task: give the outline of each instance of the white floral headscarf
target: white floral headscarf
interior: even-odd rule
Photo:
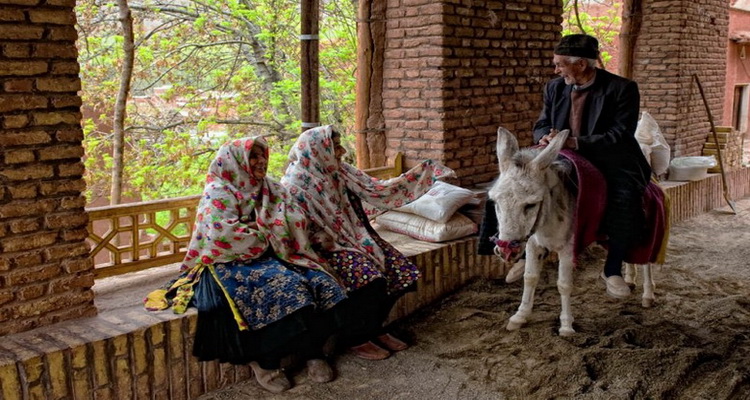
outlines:
[[[253,146],[262,146],[268,158],[268,145],[263,137],[252,137],[230,141],[222,145],[209,168],[203,195],[199,203],[192,237],[181,270],[190,269],[198,265],[254,260],[264,254],[270,245],[278,258],[299,266],[320,269],[323,261],[312,249],[307,233],[308,219],[295,203],[288,198],[288,194],[283,187],[269,178],[258,179],[253,176],[250,157]]]
[[[371,237],[363,223],[356,215],[346,195],[347,188],[364,202],[381,210],[388,210],[407,204],[427,192],[437,179],[456,175],[452,170],[431,160],[426,160],[398,177],[382,180],[371,177],[362,171],[344,162],[339,163],[335,156],[334,143],[332,138],[333,130],[331,126],[323,126],[308,130],[301,134],[289,154],[289,164],[281,183],[300,204],[311,220],[323,227],[335,240],[336,249],[354,250],[365,254],[381,265],[385,264],[382,250]]]

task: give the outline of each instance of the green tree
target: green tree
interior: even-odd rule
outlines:
[[[157,0],[128,2],[133,12],[135,36],[135,57],[132,78],[132,95],[128,103],[125,123],[123,180],[126,184],[124,194],[145,199],[166,198],[198,193],[204,181],[205,170],[219,145],[230,138],[264,134],[272,148],[270,175],[279,176],[285,163],[289,148],[300,132],[299,111],[300,76],[299,59],[299,2],[283,0]],[[85,147],[90,199],[108,195],[111,182],[113,114],[123,58],[121,29],[118,24],[116,1],[80,0],[77,4],[81,74],[83,83]],[[345,131],[352,131],[354,103],[356,33],[355,2],[322,2],[321,7],[320,73],[321,122],[338,124]]]
[[[618,0],[563,0],[563,35],[578,33],[585,33],[596,37],[600,43],[602,65],[606,67],[616,49],[616,40],[620,31],[621,23],[622,2]]]

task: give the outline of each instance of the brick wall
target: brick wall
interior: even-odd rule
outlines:
[[[388,142],[387,156],[392,159],[397,150],[404,153],[407,168],[426,158],[438,159],[457,170],[462,186],[493,180],[497,171],[494,153],[495,129],[501,124],[517,134],[522,145],[530,144],[530,129],[540,110],[542,85],[553,73],[550,63],[553,48],[559,37],[561,6],[554,0],[533,0],[508,2],[486,1],[389,0],[386,11],[386,41],[384,54],[383,115]],[[719,0],[692,1],[688,0],[644,1],[643,22],[636,46],[634,77],[641,87],[642,110],[648,111],[656,118],[672,148],[673,156],[699,155],[710,129],[705,108],[692,76],[697,72],[704,87],[713,116],[719,121],[722,115],[728,11],[726,2]]]
[[[22,331],[68,319],[95,314],[91,289],[93,282],[92,265],[88,257],[89,247],[85,244],[87,217],[84,211],[83,156],[79,88],[74,7],[74,0],[4,0],[0,6],[0,328],[0,335]]]
[[[444,73],[441,67],[446,54],[444,49],[445,31],[443,24],[445,6],[443,2],[435,2],[427,0],[390,0],[386,10],[386,37],[383,67],[383,114],[387,136],[387,156],[391,160],[397,151],[403,151],[405,155],[405,164],[409,167],[424,158],[444,159],[443,154],[445,146],[443,128],[443,122],[445,115],[443,95]]]
[[[716,124],[720,124],[722,114],[725,79],[728,14],[728,2],[721,0],[647,0],[643,6],[643,24],[636,43],[634,78],[640,85],[642,111],[648,111],[656,119],[672,149],[672,156],[699,155],[710,129],[706,110],[692,75],[697,72],[703,86]]]
[[[426,158],[438,159],[457,171],[461,184],[467,186],[493,180],[497,173],[494,145],[497,127],[502,125],[518,134],[522,145],[531,143],[530,130],[539,113],[543,84],[554,74],[551,66],[552,50],[558,40],[561,27],[561,6],[555,0],[499,1],[464,1],[390,0],[386,12],[386,40],[384,57],[383,112],[388,141],[387,155],[390,159],[398,151],[404,152],[407,168]]]

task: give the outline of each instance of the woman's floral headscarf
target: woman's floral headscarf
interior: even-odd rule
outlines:
[[[270,246],[280,259],[299,266],[320,269],[324,261],[312,250],[306,230],[309,221],[295,203],[289,199],[285,189],[269,178],[258,179],[254,177],[251,165],[251,151],[254,146],[261,146],[268,159],[268,145],[263,137],[253,137],[230,141],[222,145],[209,168],[203,195],[199,203],[192,237],[181,270],[191,269],[197,265],[207,265],[237,261],[248,261],[263,255]]]
[[[356,215],[346,195],[347,189],[364,202],[381,210],[388,210],[407,204],[427,192],[438,178],[456,175],[452,170],[430,160],[424,161],[400,176],[386,180],[381,180],[371,177],[355,167],[336,159],[332,136],[333,130],[331,126],[323,126],[308,130],[301,134],[289,154],[289,164],[281,183],[300,204],[311,219],[323,227],[335,239],[337,248],[357,251],[366,254],[380,265],[384,265],[384,256],[382,250],[371,237],[363,223]]]

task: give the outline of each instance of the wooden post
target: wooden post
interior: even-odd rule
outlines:
[[[358,36],[357,55],[357,75],[355,93],[356,97],[355,114],[355,155],[359,169],[366,169],[371,167],[367,137],[367,121],[369,117],[372,64],[372,40],[370,28],[371,8],[372,1],[359,1],[357,31]]]
[[[385,122],[383,116],[383,78],[386,22],[385,17],[388,0],[359,1],[358,18],[358,41],[357,74],[355,121],[356,139],[356,154],[359,167],[364,169],[381,167],[387,165],[388,161],[385,155],[386,147]]]
[[[300,37],[301,45],[301,109],[302,129],[303,131],[320,125],[319,96],[319,0],[301,0],[301,33]]]
[[[633,79],[633,66],[635,54],[635,46],[637,38],[639,34],[642,21],[642,0],[623,0],[622,23],[622,27],[619,35],[620,39],[620,59],[618,69],[619,75],[629,79]]]

